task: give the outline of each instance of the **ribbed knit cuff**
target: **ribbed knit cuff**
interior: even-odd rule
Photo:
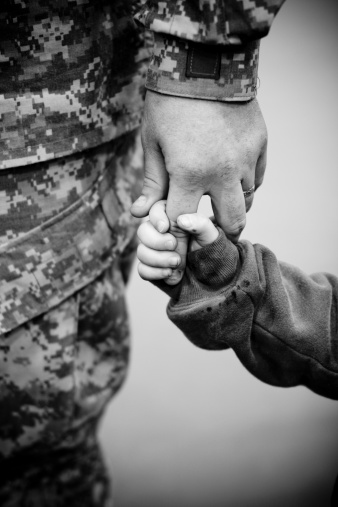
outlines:
[[[259,41],[250,42],[242,46],[233,46],[207,45],[193,42],[158,33],[154,33],[155,43],[154,52],[147,75],[146,88],[153,91],[171,95],[211,100],[226,101],[248,101],[256,96],[256,91],[259,49]]]
[[[222,229],[218,227],[219,237],[212,243],[200,249],[189,253],[187,259],[187,265],[196,279],[205,285],[216,289],[228,285],[233,279],[237,272],[239,260],[239,255],[237,247],[231,241],[227,239]]]
[[[174,300],[183,300],[188,305],[200,299],[202,293],[204,294],[206,289],[212,292],[216,292],[223,289],[232,282],[237,275],[240,259],[237,247],[227,239],[222,229],[218,228],[219,232],[218,238],[212,243],[198,250],[189,253],[187,257],[187,266],[182,280],[178,285],[170,286],[162,280],[153,282],[152,283],[166,293]]]

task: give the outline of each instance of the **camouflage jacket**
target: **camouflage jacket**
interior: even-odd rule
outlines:
[[[147,88],[158,92],[181,96],[228,101],[251,100],[256,94],[259,43],[259,39],[267,35],[274,19],[285,0],[189,0],[161,1],[148,0],[134,17],[138,22],[155,33],[155,44],[153,57],[147,75]]]
[[[123,0],[0,0],[0,169],[15,167],[59,157],[99,145],[137,127],[141,119],[145,79],[147,88],[165,93],[221,100],[247,100],[255,95],[258,58],[258,39],[266,34],[283,0],[188,0],[166,1]],[[155,33],[155,50],[149,70],[148,61],[151,53],[152,39],[147,31],[140,30],[133,20],[133,15],[139,24]]]

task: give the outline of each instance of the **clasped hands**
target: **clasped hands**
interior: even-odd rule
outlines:
[[[209,195],[217,224],[222,228],[229,239],[236,242],[245,226],[246,220],[246,213],[252,205],[253,194],[245,198],[242,192],[253,187],[258,188],[263,180],[266,163],[267,131],[257,100],[236,103],[175,97],[147,91],[142,129],[142,141],[145,158],[145,174],[142,194],[133,205],[130,212],[136,217],[146,217],[150,212],[150,221],[148,227],[152,227],[154,231],[175,240],[174,245],[166,250],[177,253],[176,258],[179,263],[168,271],[169,277],[165,280],[170,286],[180,282],[185,268],[189,234],[192,230],[177,222],[178,216],[195,214],[202,196]],[[144,266],[153,267],[151,258],[147,266],[147,257],[143,257],[139,268],[141,276],[148,279]],[[216,229],[203,221],[209,243],[209,232]],[[154,204],[166,198],[166,207],[162,202],[153,208]],[[146,223],[139,230],[145,231]]]

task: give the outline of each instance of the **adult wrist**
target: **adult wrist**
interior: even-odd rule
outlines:
[[[202,99],[224,101],[248,101],[256,96],[258,63],[259,55],[259,41],[253,41],[241,46],[233,46],[207,45],[185,40],[159,33],[154,33],[154,53],[147,73],[146,88],[163,94]]]

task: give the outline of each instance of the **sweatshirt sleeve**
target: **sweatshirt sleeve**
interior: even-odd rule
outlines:
[[[156,1],[152,0],[145,2],[136,14],[135,20],[146,28],[154,32],[154,54],[147,74],[146,87],[151,90],[170,95],[225,101],[246,101],[252,99],[256,94],[259,47],[259,39],[267,35],[274,19],[285,0],[254,0],[250,1],[236,0],[196,0]]]
[[[274,254],[266,247],[242,241],[235,247],[220,230],[219,238],[212,244],[189,255],[186,273],[180,285],[173,288],[164,284],[160,285],[171,297],[167,310],[168,316],[195,345],[208,349],[224,349],[231,347],[245,367],[260,380],[276,386],[288,387],[303,384],[318,394],[338,400],[338,346],[337,315],[338,277],[323,273],[308,275],[295,267],[283,262],[278,262]]]

